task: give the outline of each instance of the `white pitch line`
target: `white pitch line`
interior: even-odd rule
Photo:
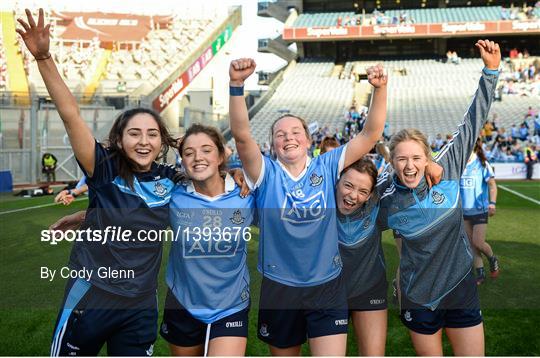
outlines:
[[[24,208],[7,211],[0,212],[0,216],[2,215],[14,213],[19,212],[36,209],[45,207],[54,206],[58,206],[62,204],[54,203],[50,203],[48,204],[44,204],[31,207]],[[84,198],[81,200],[86,200],[89,198]]]
[[[538,205],[540,205],[540,201],[534,199],[520,193],[510,189],[508,187],[499,184],[498,187],[502,188],[502,189],[507,191],[515,195],[530,201]]]

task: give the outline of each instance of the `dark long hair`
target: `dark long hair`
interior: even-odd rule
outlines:
[[[483,167],[485,167],[487,159],[482,147],[482,142],[481,138],[478,138],[475,143],[474,149],[473,149],[480,161]]]
[[[361,173],[365,173],[371,178],[372,182],[371,193],[374,189],[377,182],[378,172],[375,165],[372,160],[367,158],[363,157],[345,168],[343,170],[341,173],[341,179],[345,173],[350,170],[355,170]]]
[[[223,136],[215,127],[199,124],[192,124],[187,130],[183,137],[178,149],[180,157],[183,153],[184,148],[184,144],[186,140],[189,136],[201,133],[206,134],[212,141],[216,146],[218,150],[220,156],[222,157],[223,161],[219,168],[220,174],[222,174],[226,171],[227,167],[225,151],[225,141]]]
[[[154,160],[158,160],[165,157],[170,147],[175,145],[175,140],[170,134],[160,115],[150,109],[138,107],[124,111],[116,118],[109,132],[107,144],[111,154],[111,157],[115,159],[115,163],[120,177],[125,180],[129,187],[133,190],[134,173],[141,171],[136,163],[128,157],[124,149],[118,145],[122,140],[124,131],[131,118],[138,114],[148,114],[154,118],[158,126],[161,138],[161,150],[159,154]]]

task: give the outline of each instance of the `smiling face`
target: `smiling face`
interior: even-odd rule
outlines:
[[[425,169],[428,163],[428,159],[426,155],[424,146],[420,143],[414,140],[407,140],[397,144],[393,154],[392,163],[398,177],[403,185],[411,189],[413,189],[417,187],[425,173]]]
[[[223,156],[214,142],[206,133],[194,133],[183,139],[182,150],[182,164],[186,171],[186,173],[191,180],[199,182],[203,182],[220,175],[219,169],[224,160]]]
[[[302,123],[298,118],[292,117],[283,117],[274,124],[272,136],[273,143],[272,144],[277,158],[284,163],[290,164],[299,162],[306,159],[308,150],[311,144],[304,127]]]
[[[158,124],[152,115],[145,113],[139,113],[131,117],[122,132],[122,136],[118,144],[125,153],[125,155],[135,163],[141,171],[146,171],[150,170],[152,164],[156,159],[161,151],[162,143],[162,138]]]
[[[336,196],[337,207],[341,214],[348,215],[352,213],[366,202],[370,198],[374,184],[373,179],[369,174],[360,172],[354,169],[349,169],[341,177],[337,185]]]

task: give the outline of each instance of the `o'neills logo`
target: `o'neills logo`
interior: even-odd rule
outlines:
[[[173,82],[169,89],[164,92],[160,95],[158,99],[159,99],[160,108],[165,108],[176,95],[181,91],[184,86],[183,81],[181,77],[179,78]]]
[[[540,29],[540,20],[536,21],[527,22],[513,21],[512,24],[512,29],[515,30],[525,31],[530,30],[536,30]]]
[[[486,27],[487,26],[483,23],[475,22],[470,23],[468,21],[467,23],[457,24],[453,24],[443,23],[442,26],[442,32],[454,33],[461,32],[484,31],[485,31]]]
[[[348,35],[348,29],[346,28],[341,27],[319,28],[313,28],[309,27],[308,29],[307,27],[307,36],[311,36],[319,38],[322,36],[344,36]]]
[[[406,34],[415,33],[417,29],[413,26],[407,25],[404,25],[400,26],[374,26],[373,29],[374,34]]]

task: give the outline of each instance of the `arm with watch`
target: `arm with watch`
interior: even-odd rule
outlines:
[[[71,204],[75,199],[78,196],[88,191],[88,186],[85,184],[78,188],[63,190],[58,193],[54,200],[55,203],[61,203],[66,206]]]

